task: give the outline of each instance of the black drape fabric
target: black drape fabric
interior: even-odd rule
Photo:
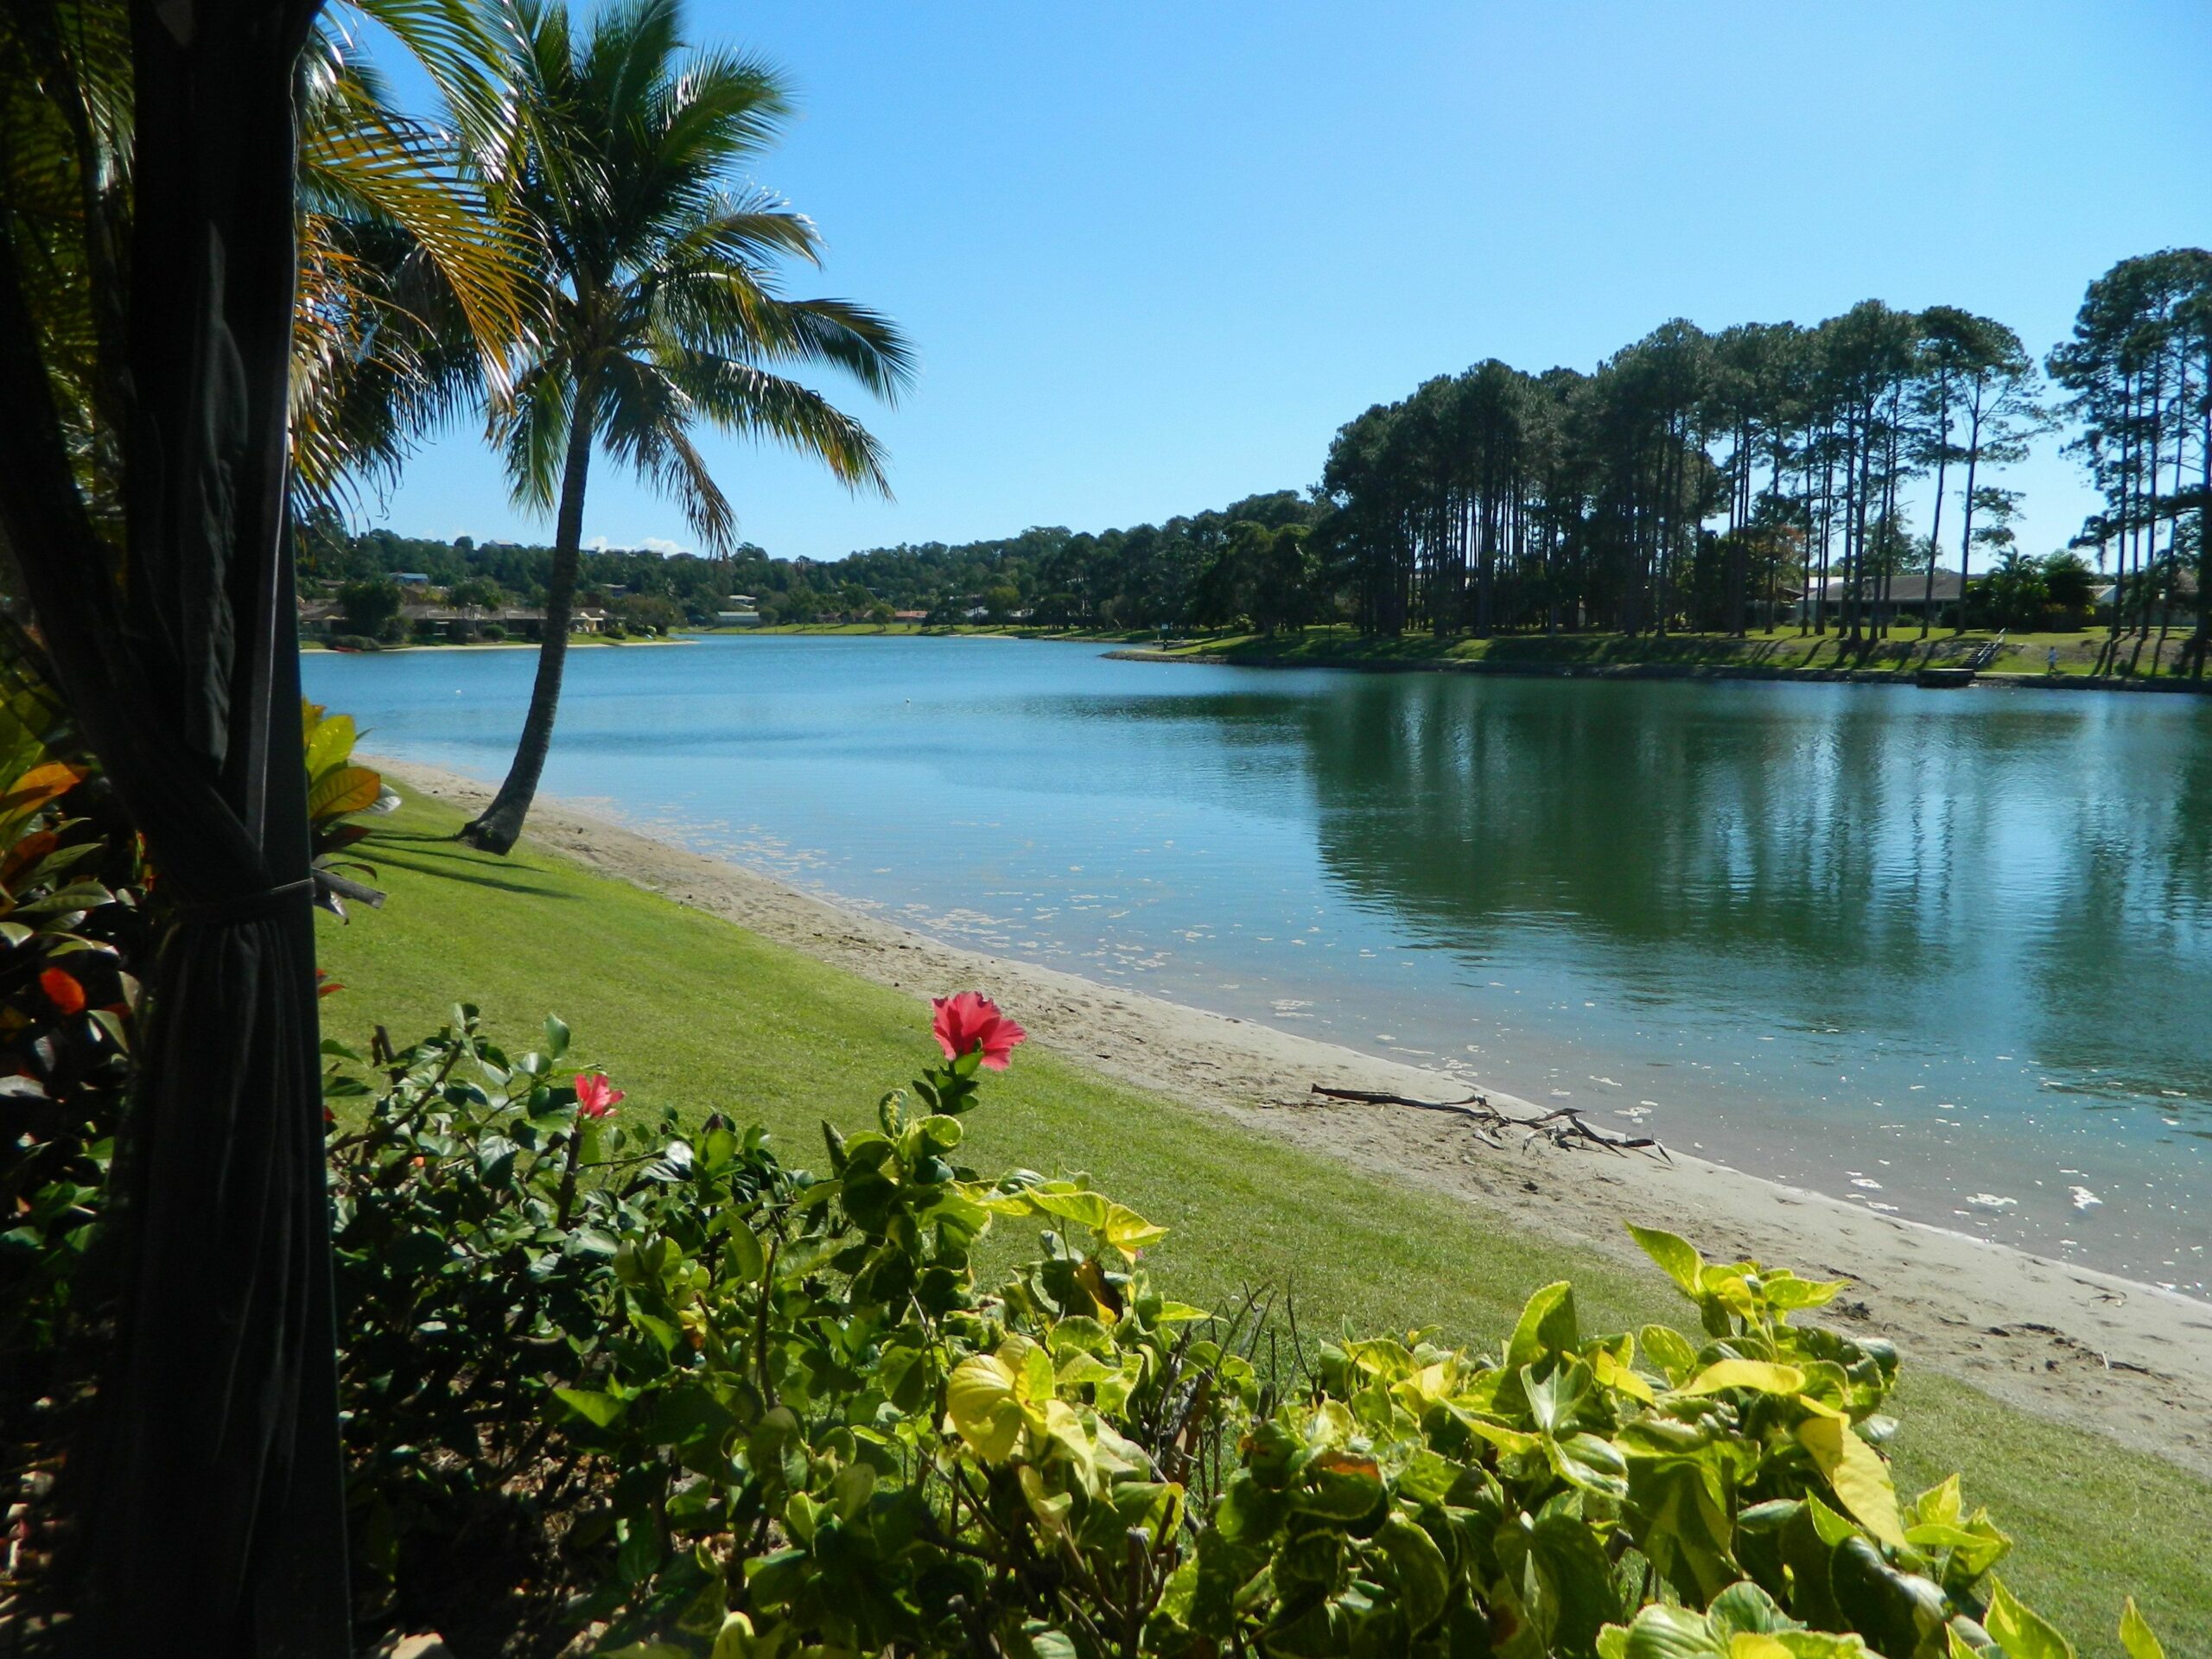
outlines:
[[[0,257],[0,403],[11,411],[0,451],[0,518],[69,703],[147,839],[158,878],[178,917],[153,966],[123,1185],[114,1211],[128,1265],[121,1338],[100,1380],[101,1444],[73,1450],[90,1586],[74,1621],[86,1654],[340,1659],[350,1647],[325,1179],[296,621],[286,523],[286,393],[294,287],[295,64],[320,0],[133,0],[131,42],[135,132],[127,287],[93,297],[119,324],[121,566],[79,496],[13,260]]]

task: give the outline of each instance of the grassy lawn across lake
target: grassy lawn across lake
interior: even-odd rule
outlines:
[[[2190,636],[2187,621],[2147,636],[2125,633],[2115,646],[2105,626],[2063,632],[1957,632],[1939,627],[1923,639],[1916,621],[1897,621],[1890,638],[1848,649],[1834,633],[1802,634],[1793,622],[1739,638],[1723,633],[1507,633],[1484,639],[1410,631],[1397,637],[1366,636],[1346,626],[1321,626],[1264,635],[1230,631],[1162,636],[1154,631],[1109,628],[1053,629],[1029,626],[817,623],[690,631],[714,634],[1000,637],[1161,651],[1168,657],[1253,665],[1397,669],[1489,669],[1531,673],[1657,669],[1679,671],[1754,670],[1763,674],[1831,677],[1838,671],[1908,680],[1922,668],[1965,666],[1986,646],[1995,646],[1985,673],[2070,681],[2173,680],[2190,677],[2182,650]]]
[[[460,815],[411,798],[363,849],[391,896],[385,910],[322,921],[322,964],[346,988],[322,1004],[327,1033],[361,1046],[379,1022],[402,1044],[437,1027],[457,999],[479,1003],[495,1037],[516,1051],[532,1046],[548,1013],[571,1024],[577,1061],[603,1065],[641,1116],[673,1103],[691,1122],[715,1110],[769,1127],[792,1162],[819,1166],[823,1116],[849,1128],[873,1122],[874,1101],[933,1055],[925,1005],[526,842],[507,860],[477,853],[449,839]],[[1087,1171],[1103,1188],[1173,1231],[1150,1264],[1178,1295],[1217,1302],[1249,1284],[1290,1288],[1306,1331],[1439,1325],[1450,1341],[1494,1348],[1531,1289],[1572,1277],[1586,1329],[1692,1319],[1657,1270],[1627,1271],[1611,1256],[1503,1231],[1478,1211],[1365,1173],[1178,1104],[1138,1093],[1033,1046],[988,1085],[961,1154],[976,1166]],[[1897,1452],[1901,1485],[1916,1490],[1962,1468],[1969,1503],[1984,1502],[2019,1546],[2001,1576],[2097,1655],[2119,1655],[2114,1630],[2122,1595],[2133,1592],[2173,1654],[2212,1652],[2211,1487],[2168,1464],[2001,1405],[1967,1385],[1913,1366],[1908,1352]]]

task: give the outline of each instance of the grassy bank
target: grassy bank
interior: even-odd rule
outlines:
[[[2156,634],[2140,644],[2130,634],[2115,647],[2106,632],[1993,634],[1977,630],[1960,636],[1939,629],[1923,641],[1914,628],[1853,648],[1832,635],[1800,635],[1794,627],[1738,639],[1723,634],[1624,635],[1611,633],[1504,636],[1486,639],[1408,634],[1396,639],[1365,638],[1349,628],[1326,626],[1269,636],[1236,634],[1178,639],[1166,647],[1166,654],[1256,664],[1386,668],[1478,667],[1543,671],[1622,670],[1656,667],[1827,676],[1840,672],[1910,677],[1923,667],[1966,665],[1993,644],[1996,650],[1986,672],[2082,680],[2095,677],[2170,678],[2187,635],[2178,630],[2161,642]]]
[[[451,842],[457,814],[411,800],[365,850],[392,896],[386,910],[323,924],[323,963],[346,988],[323,1004],[330,1033],[359,1040],[378,1022],[403,1041],[438,1024],[457,996],[480,1003],[496,1033],[522,1046],[556,1011],[575,1027],[579,1060],[604,1064],[641,1114],[673,1103],[693,1119],[715,1109],[770,1127],[795,1161],[819,1163],[822,1116],[851,1128],[872,1120],[874,1100],[931,1053],[925,1006],[532,846],[500,861]],[[1152,1263],[1180,1294],[1218,1300],[1250,1283],[1290,1287],[1309,1331],[1440,1325],[1453,1341],[1494,1345],[1531,1288],[1572,1276],[1588,1325],[1609,1328],[1688,1314],[1656,1271],[1626,1271],[1610,1257],[1508,1233],[1466,1206],[1390,1183],[1103,1079],[1059,1056],[1026,1048],[1005,1077],[991,1079],[962,1154],[977,1166],[1080,1169],[1174,1233]],[[2007,1580],[2107,1655],[2121,1594],[2134,1592],[2175,1653],[2212,1651],[2212,1577],[2202,1571],[2202,1539],[2212,1531],[2212,1489],[2167,1465],[2024,1414],[1949,1379],[1910,1369],[1897,1453],[1904,1479],[1917,1488],[1962,1466],[1969,1492],[2022,1541]]]
[[[1163,641],[1156,632],[1120,629],[1057,629],[983,626],[931,628],[916,624],[822,623],[702,631],[717,634],[999,637],[1140,647],[1173,658],[1247,665],[1396,669],[1464,669],[1535,673],[1647,670],[1752,671],[1762,675],[1910,678],[1922,668],[1968,665],[1988,646],[1995,649],[1983,672],[2068,682],[2187,679],[2175,671],[2189,635],[2185,626],[2146,638],[2126,634],[2115,645],[2107,631],[1996,634],[1978,629],[1961,635],[1939,629],[1923,640],[1915,625],[1903,626],[1890,639],[1848,647],[1833,634],[1801,635],[1793,625],[1741,639],[1715,633],[1511,635],[1485,639],[1413,632],[1395,638],[1365,637],[1348,626],[1316,626],[1269,636],[1230,632],[1181,635]]]

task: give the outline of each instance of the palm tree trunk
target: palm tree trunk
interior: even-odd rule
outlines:
[[[578,387],[568,445],[537,665],[525,722],[510,771],[490,807],[461,830],[459,838],[481,849],[505,856],[520,836],[550,749],[561,690],[579,560],[582,515],[592,445],[591,402],[588,383]]]

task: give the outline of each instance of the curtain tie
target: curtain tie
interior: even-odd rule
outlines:
[[[179,921],[189,925],[223,925],[270,918],[281,914],[289,901],[301,894],[313,895],[317,885],[313,875],[221,900],[185,902],[178,906]]]

